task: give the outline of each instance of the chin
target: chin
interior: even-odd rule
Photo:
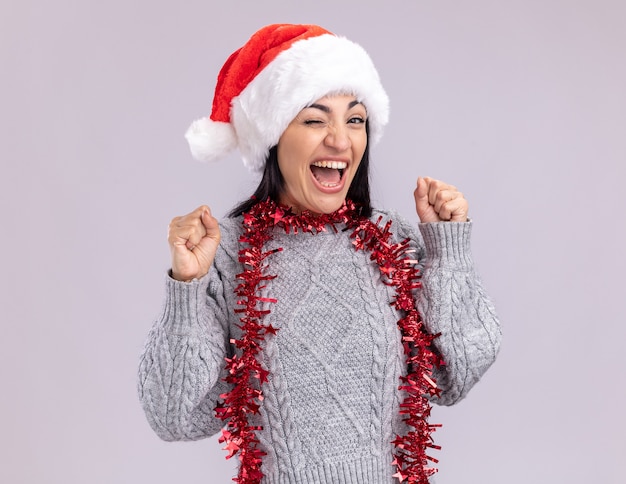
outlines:
[[[296,201],[283,200],[280,202],[287,206],[291,207],[292,211],[296,213],[300,213],[306,211],[316,214],[329,214],[341,208],[345,201],[345,197],[337,196],[324,196],[319,199],[311,201],[308,200]]]
[[[339,196],[337,197],[329,197],[328,199],[322,200],[316,203],[314,207],[306,208],[311,212],[323,214],[328,214],[338,210],[342,207],[345,201],[345,196],[341,197]]]

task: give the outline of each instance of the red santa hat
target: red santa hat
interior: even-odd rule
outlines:
[[[308,25],[274,24],[264,27],[253,35],[246,44],[230,56],[219,73],[210,116],[193,122],[186,134],[194,158],[202,161],[217,160],[236,148],[240,150],[245,166],[254,171],[262,171],[270,148],[276,145],[285,129],[300,111],[322,97],[331,94],[352,94],[367,108],[370,135],[369,144],[375,144],[380,138],[384,127],[388,121],[389,102],[372,61],[363,48],[345,38],[337,36],[318,26]]]

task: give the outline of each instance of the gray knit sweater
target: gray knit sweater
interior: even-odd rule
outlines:
[[[272,376],[263,388],[265,397],[256,423],[264,428],[258,433],[264,452],[264,483],[383,484],[394,483],[391,440],[404,430],[398,409],[404,395],[398,390],[399,376],[407,372],[397,323],[398,315],[390,305],[395,291],[381,282],[378,266],[369,260],[369,252],[355,251],[346,231],[288,235],[279,230],[266,248],[283,247],[283,251],[269,256],[270,273],[279,275],[263,291],[265,296],[278,298],[265,321],[280,329],[275,336],[267,336],[261,360]],[[139,368],[139,394],[150,425],[163,440],[194,440],[214,435],[224,424],[213,415],[220,394],[228,391],[224,379],[224,357],[233,354],[229,340],[240,336],[235,313],[235,275],[243,271],[238,259],[241,218],[224,220],[221,224],[222,240],[212,268],[204,278],[187,283],[167,278],[166,301],[149,335]],[[373,221],[380,215],[393,220],[392,231],[398,241],[411,238],[421,262],[422,286],[418,294],[418,308],[430,333],[442,333],[434,342],[447,364],[434,374],[443,393],[434,403],[449,405],[461,400],[493,362],[498,350],[501,333],[496,314],[474,271],[469,245],[471,222],[420,224],[420,233],[394,213],[374,211]]]

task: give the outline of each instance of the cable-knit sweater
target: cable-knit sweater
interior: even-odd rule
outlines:
[[[260,412],[253,422],[263,427],[258,433],[262,448],[267,453],[263,461],[264,483],[383,484],[393,483],[392,439],[405,430],[398,409],[404,396],[398,388],[400,375],[406,374],[406,365],[397,322],[399,317],[390,304],[395,291],[381,281],[380,270],[365,251],[355,251],[346,231],[288,234],[277,230],[266,249],[283,247],[269,258],[269,273],[278,275],[262,290],[263,296],[278,298],[263,322],[280,329],[275,336],[266,337],[261,361],[270,374]],[[241,218],[221,221],[222,239],[213,266],[207,276],[186,283],[167,278],[166,301],[149,335],[139,368],[139,394],[150,425],[163,440],[194,440],[214,435],[224,424],[213,412],[220,394],[229,391],[224,382],[224,358],[233,354],[230,339],[240,337],[236,313],[235,276],[244,271],[238,259]],[[462,399],[492,363],[498,351],[501,333],[496,314],[476,275],[470,251],[471,222],[419,224],[420,233],[394,213],[375,211],[372,220],[393,218],[392,230],[397,242],[409,237],[420,262],[422,287],[417,294],[418,309],[429,332],[442,334],[433,343],[447,364],[434,372],[442,395],[433,402],[448,406]]]

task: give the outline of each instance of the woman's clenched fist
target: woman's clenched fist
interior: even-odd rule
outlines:
[[[212,216],[208,206],[202,205],[192,212],[181,217],[175,217],[169,225],[168,240],[170,246],[172,262],[172,278],[182,281],[187,281],[204,276],[208,271],[214,259],[220,240],[221,235],[217,219]]]

